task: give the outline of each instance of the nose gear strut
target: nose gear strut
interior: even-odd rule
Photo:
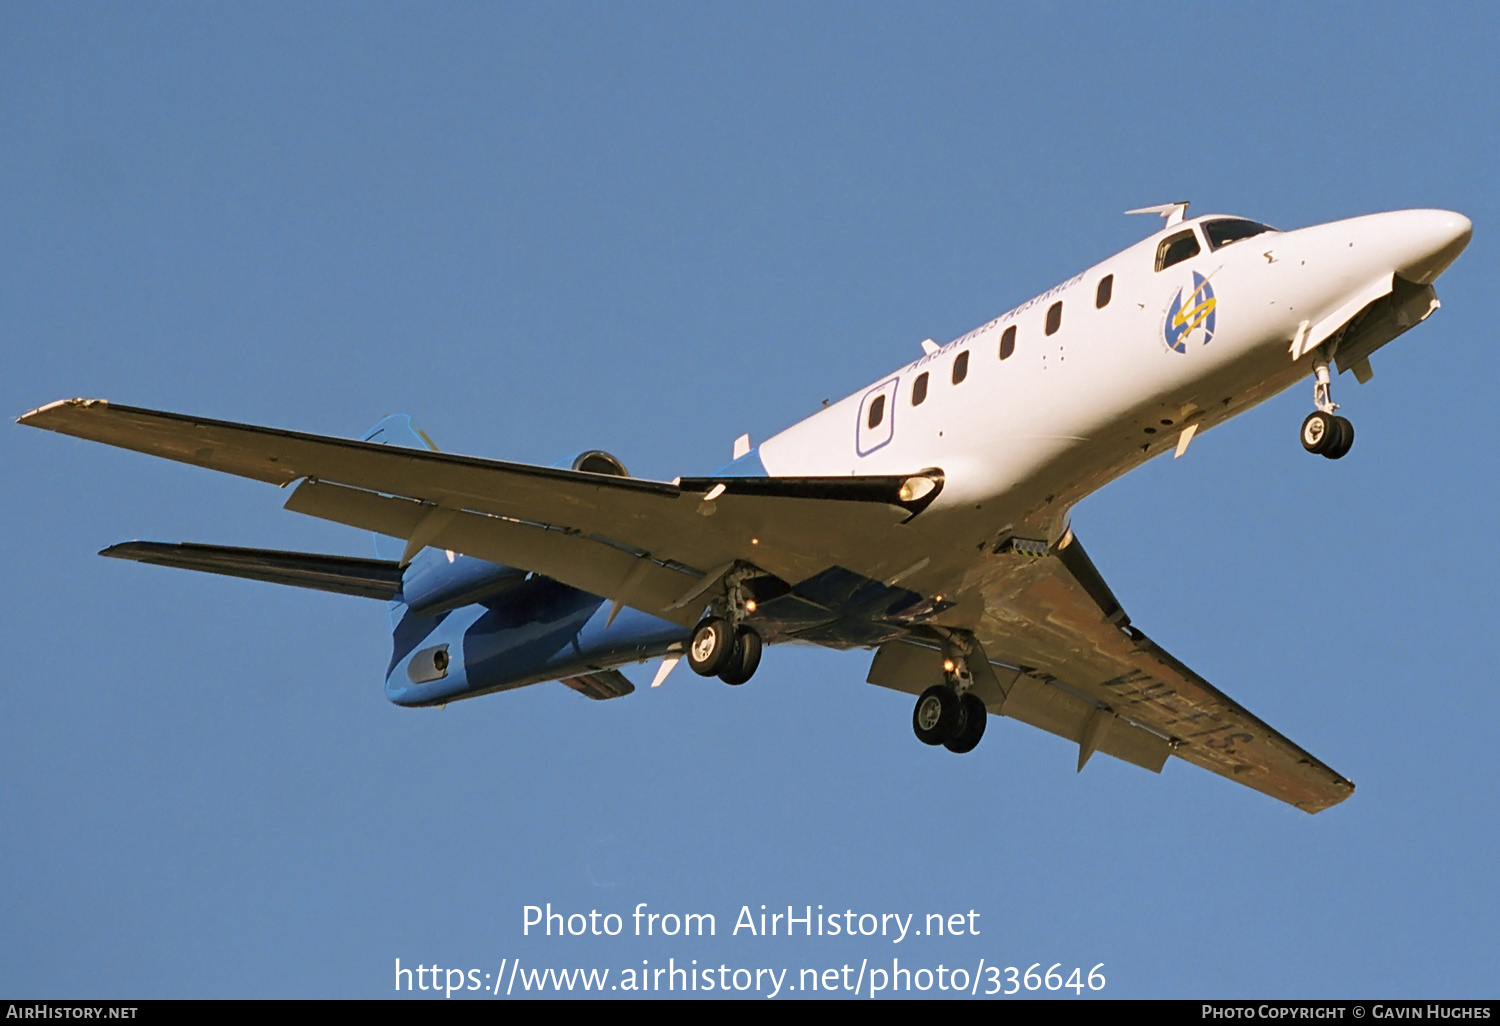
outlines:
[[[1317,410],[1331,415],[1339,406],[1331,400],[1331,379],[1329,363],[1323,352],[1323,347],[1319,347],[1314,356],[1313,366],[1315,378],[1314,393],[1314,404]]]
[[[1336,460],[1348,453],[1354,441],[1354,430],[1348,418],[1335,415],[1338,405],[1331,399],[1331,377],[1329,365],[1330,353],[1325,346],[1319,346],[1313,353],[1314,387],[1314,404],[1317,409],[1304,420],[1300,434],[1302,445],[1309,452]]]

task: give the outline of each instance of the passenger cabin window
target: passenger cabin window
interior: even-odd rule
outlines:
[[[882,422],[886,399],[884,394],[877,396],[871,403],[869,407],[867,419],[867,427],[872,430],[876,428]]]
[[[1245,219],[1226,218],[1206,222],[1202,225],[1211,250],[1217,250],[1232,243],[1267,232],[1277,231],[1269,226]]]
[[[1155,268],[1158,272],[1200,254],[1201,248],[1194,232],[1189,229],[1168,237],[1158,246]]]
[[[920,405],[927,396],[929,374],[925,371],[915,379],[912,389],[911,398],[911,403],[913,406]]]
[[[1062,319],[1062,302],[1060,301],[1055,303],[1049,308],[1046,316],[1045,329],[1045,334],[1049,336],[1056,333],[1060,327]]]
[[[1005,330],[1001,337],[999,347],[999,360],[1006,360],[1014,353],[1015,347],[1017,329],[1014,324]]]
[[[952,383],[956,385],[962,382],[966,377],[968,368],[969,356],[969,350],[964,350],[956,356],[953,366],[952,373]]]
[[[1096,292],[1096,308],[1101,309],[1108,305],[1112,297],[1113,274],[1104,277],[1099,281]]]

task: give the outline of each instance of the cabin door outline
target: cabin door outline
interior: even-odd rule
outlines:
[[[871,388],[862,398],[857,419],[856,450],[858,456],[865,457],[889,444],[894,439],[896,399],[900,379],[897,375]],[[877,417],[872,425],[872,413]],[[874,409],[879,401],[879,410]]]

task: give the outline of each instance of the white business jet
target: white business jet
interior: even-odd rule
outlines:
[[[911,722],[920,741],[961,754],[978,745],[990,714],[1013,717],[1076,743],[1078,770],[1098,751],[1156,772],[1172,755],[1313,813],[1349,797],[1353,784],[1262,722],[1156,645],[1133,625],[1070,529],[1069,511],[1080,499],[1153,456],[1184,453],[1195,436],[1287,388],[1311,380],[1313,408],[1300,427],[1302,446],[1331,460],[1349,453],[1355,432],[1332,398],[1333,369],[1370,381],[1372,354],[1438,309],[1432,282],[1467,246],[1473,226],[1463,215],[1434,209],[1381,213],[1286,232],[1229,215],[1185,219],[1186,202],[1136,212],[1163,215],[1163,230],[944,346],[925,341],[921,357],[758,445],[738,439],[733,461],[712,475],[661,482],[631,478],[619,458],[597,450],[546,468],[441,453],[407,416],[388,417],[358,442],[79,400],[58,401],[21,416],[20,423],[294,488],[285,508],[377,533],[377,560],[197,544],[129,542],[104,550],[110,556],[387,600],[395,632],[385,692],[399,706],[429,706],[556,679],[591,699],[621,698],[635,689],[617,667],[658,657],[657,686],[683,656],[697,673],[741,685],[756,671],[764,644],[791,642],[876,650],[868,682],[918,696]]]

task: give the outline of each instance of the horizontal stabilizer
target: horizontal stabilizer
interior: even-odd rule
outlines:
[[[294,552],[184,543],[134,541],[117,544],[99,552],[104,556],[363,597],[386,600],[395,598],[401,591],[402,570],[394,561]]]

